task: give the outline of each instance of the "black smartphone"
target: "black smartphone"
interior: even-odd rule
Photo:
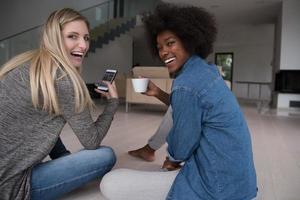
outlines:
[[[102,80],[107,81],[109,81],[111,83],[113,82],[116,76],[117,72],[117,70],[113,69],[107,69],[105,72],[104,76],[103,76]],[[94,83],[96,84],[94,85],[98,88],[97,89],[104,91],[106,91],[107,93],[108,89],[108,88],[106,84],[101,81],[101,82]]]

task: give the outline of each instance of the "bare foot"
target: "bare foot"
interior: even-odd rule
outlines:
[[[156,150],[152,149],[148,144],[143,147],[135,150],[133,150],[128,152],[129,154],[129,155],[143,159],[143,160],[151,162],[155,160],[155,151]]]
[[[166,157],[166,159],[163,164],[162,168],[167,170],[170,171],[176,170],[181,168],[180,162],[174,162],[170,161],[168,157]]]

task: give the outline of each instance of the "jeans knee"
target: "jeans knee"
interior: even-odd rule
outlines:
[[[105,146],[103,146],[99,148],[100,152],[100,158],[103,162],[104,159],[105,161],[107,164],[107,165],[111,166],[111,168],[115,165],[116,161],[116,155],[114,151],[111,147]]]

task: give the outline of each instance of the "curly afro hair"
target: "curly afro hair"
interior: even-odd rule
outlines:
[[[216,39],[217,31],[215,17],[202,8],[193,6],[183,5],[178,5],[167,3],[160,3],[155,9],[153,13],[143,16],[142,20],[145,26],[151,48],[154,55],[158,56],[157,43],[157,35],[166,30],[170,31],[177,35],[183,43],[184,47],[191,55],[196,54],[205,59],[213,50],[213,44]]]

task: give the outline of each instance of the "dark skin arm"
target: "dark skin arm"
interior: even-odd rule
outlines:
[[[162,90],[157,86],[150,80],[149,81],[147,91],[142,94],[149,96],[153,96],[160,100],[161,101],[165,104],[169,106],[170,105],[170,101],[169,100],[170,95]]]
[[[150,80],[149,81],[147,91],[142,94],[149,96],[153,96],[155,97],[164,103],[169,106],[170,104],[170,99],[169,101],[170,94],[167,93],[162,90],[157,86]],[[177,170],[181,168],[180,162],[174,162],[170,161],[168,157],[166,157],[166,159],[163,164],[162,168],[165,169],[167,169],[169,171]]]

